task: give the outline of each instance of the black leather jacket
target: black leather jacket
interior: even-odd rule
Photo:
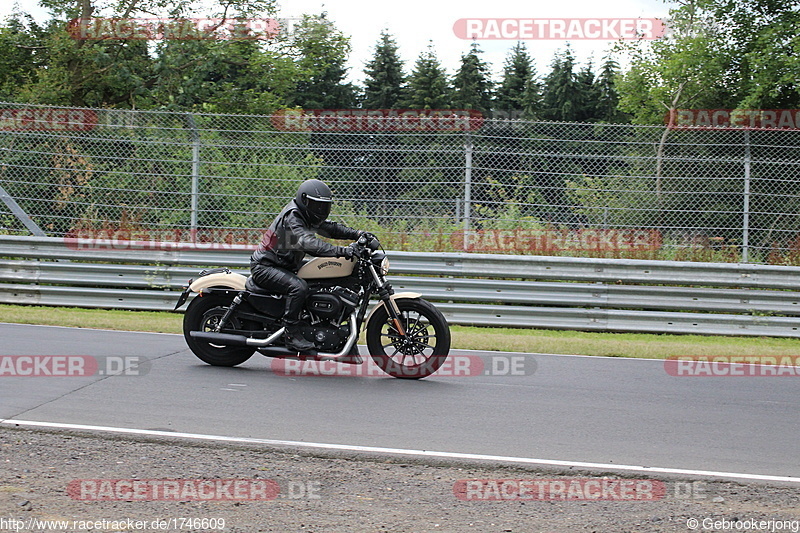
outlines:
[[[317,226],[312,226],[303,216],[293,199],[284,208],[265,233],[260,244],[251,257],[251,268],[257,264],[268,266],[278,266],[294,272],[298,271],[306,254],[318,257],[345,257],[345,247],[330,244],[317,238],[316,234],[335,239],[345,239],[356,240],[361,232],[339,223],[324,221]]]

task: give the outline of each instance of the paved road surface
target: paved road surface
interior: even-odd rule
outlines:
[[[417,382],[378,376],[286,376],[272,368],[273,360],[257,355],[238,368],[208,367],[192,355],[181,336],[0,324],[0,355],[92,355],[104,368],[131,357],[147,358],[140,375],[96,375],[85,377],[0,377],[0,419],[10,419],[159,430],[216,435],[600,463],[800,477],[800,463],[797,459],[799,384],[797,378],[741,377],[686,378],[669,376],[662,361],[568,356],[493,354],[489,352],[457,352],[460,369],[469,368],[474,376],[431,377]],[[515,375],[485,375],[494,366],[503,371],[508,362],[521,365]]]

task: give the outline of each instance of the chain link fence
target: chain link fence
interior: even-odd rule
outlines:
[[[333,218],[379,235],[387,249],[421,251],[463,251],[524,254],[800,264],[800,132],[785,130],[673,130],[657,126],[537,122],[481,118],[471,114],[357,116],[332,112],[307,120],[291,112],[273,116],[257,116],[66,108],[0,103],[0,233],[106,237],[130,240],[205,241],[255,244],[278,211],[292,198],[300,181],[315,177],[330,183],[336,198]]]

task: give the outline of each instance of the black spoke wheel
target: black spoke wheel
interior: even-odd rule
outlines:
[[[213,332],[222,318],[230,304],[231,299],[210,295],[195,298],[189,306],[184,317],[183,330],[185,339],[192,352],[200,359],[210,365],[232,367],[247,361],[255,353],[255,348],[239,346],[230,346],[219,345],[191,337],[190,331]],[[242,329],[242,324],[234,315],[225,329]]]
[[[400,312],[401,328],[405,334],[401,333],[383,305],[377,309],[370,319],[366,331],[367,343],[371,357],[382,370],[391,376],[404,379],[419,379],[429,376],[439,369],[446,359],[450,348],[450,330],[446,320],[439,310],[429,302],[418,298],[395,300]]]

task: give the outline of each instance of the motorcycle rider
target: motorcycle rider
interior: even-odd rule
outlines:
[[[306,353],[315,349],[315,345],[303,336],[299,326],[299,317],[308,293],[308,283],[296,275],[306,254],[318,257],[343,257],[349,260],[361,253],[361,249],[356,243],[345,247],[330,244],[317,238],[315,234],[335,239],[357,240],[364,232],[353,229],[343,224],[327,221],[333,203],[331,189],[323,182],[317,179],[309,179],[300,185],[295,196],[276,217],[265,233],[260,244],[250,258],[252,280],[265,290],[286,296],[286,304],[283,318],[286,346],[293,350]]]

